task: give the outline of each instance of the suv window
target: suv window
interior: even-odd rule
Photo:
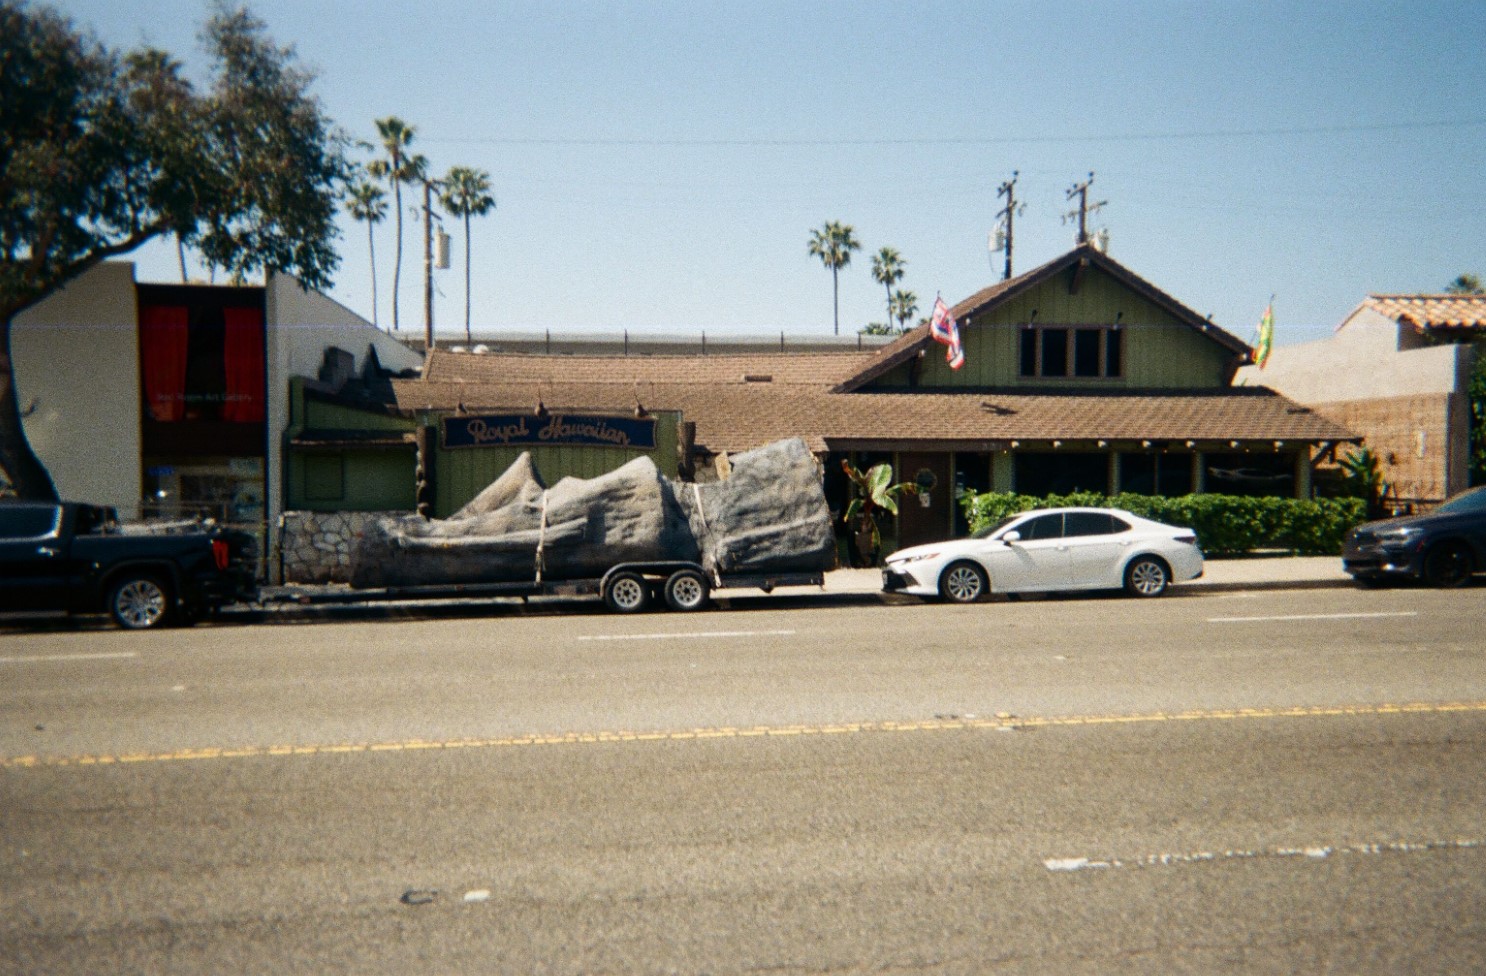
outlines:
[[[1063,514],[1050,514],[1030,519],[1017,528],[1023,541],[1045,540],[1061,538],[1063,533]]]
[[[0,506],[0,538],[9,539],[22,539],[37,538],[52,535],[58,528],[61,509],[53,506]]]

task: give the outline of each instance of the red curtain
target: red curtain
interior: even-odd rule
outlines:
[[[224,340],[226,395],[222,416],[225,421],[248,423],[265,421],[265,344],[263,311],[257,308],[225,308],[224,312],[225,328]]]
[[[144,391],[149,414],[155,421],[179,421],[183,418],[189,331],[188,311],[185,307],[163,306],[146,306],[140,309],[140,341]]]

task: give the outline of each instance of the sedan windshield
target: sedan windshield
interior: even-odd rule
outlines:
[[[1023,513],[1018,514],[1004,518],[991,526],[980,529],[973,532],[971,538],[976,539],[985,539],[995,534],[1017,519],[1021,518]]]

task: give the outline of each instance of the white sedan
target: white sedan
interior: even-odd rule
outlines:
[[[1170,584],[1196,578],[1203,574],[1203,557],[1194,532],[1136,516],[1123,510],[1095,508],[1057,508],[1020,513],[964,539],[907,548],[887,556],[883,590],[962,603],[972,603],[991,593],[1120,589],[1139,597],[1158,597]]]

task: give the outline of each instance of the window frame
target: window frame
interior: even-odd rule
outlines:
[[[1106,381],[1125,379],[1126,351],[1123,339],[1124,327],[1117,324],[1059,324],[1034,325],[1029,323],[1020,327],[1018,351],[1018,375],[1020,379],[1066,381]],[[1087,366],[1088,354],[1093,353],[1097,358],[1096,373],[1080,372],[1080,335],[1094,335],[1092,348],[1083,349],[1083,365]],[[1048,338],[1061,332],[1062,352],[1048,356]],[[1047,372],[1049,358],[1062,364],[1062,372]]]

